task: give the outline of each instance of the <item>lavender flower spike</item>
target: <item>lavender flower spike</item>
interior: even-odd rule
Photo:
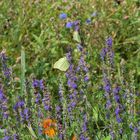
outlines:
[[[112,47],[113,42],[111,37],[109,37],[108,39],[107,37],[106,44],[108,47]]]
[[[8,68],[7,63],[8,58],[7,57],[5,54],[5,51],[3,51],[0,53],[0,57],[2,65],[2,70],[4,75],[6,79],[9,79],[11,74],[11,70]]]
[[[9,115],[7,104],[7,100],[8,101],[1,88],[0,89],[0,107],[2,111],[1,111],[4,119],[7,119]]]

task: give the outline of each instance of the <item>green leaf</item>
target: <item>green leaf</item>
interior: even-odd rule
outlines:
[[[111,136],[110,135],[106,137],[102,140],[111,140]]]
[[[0,133],[4,133],[4,129],[0,129]]]
[[[95,121],[98,121],[98,114],[97,107],[94,107],[93,110],[93,117]]]
[[[74,31],[73,35],[73,39],[79,43],[81,43],[81,41],[78,31]]]
[[[28,126],[27,127],[30,133],[33,137],[37,139],[37,137],[31,126],[32,125]]]
[[[34,34],[32,34],[32,35],[38,44],[38,45],[42,47],[43,45],[43,39],[42,41],[41,37],[39,37]]]
[[[25,51],[23,47],[21,49],[21,96],[23,96],[24,95],[26,91],[25,80],[25,74],[26,70],[25,65]]]
[[[59,69],[61,71],[66,71],[69,67],[70,65],[66,57],[62,57],[64,58],[60,58],[54,65],[53,68],[55,69]]]

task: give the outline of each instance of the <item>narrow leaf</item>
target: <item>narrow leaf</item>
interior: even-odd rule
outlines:
[[[26,89],[25,84],[25,70],[26,72],[25,65],[25,52],[23,46],[21,49],[21,96],[23,96],[25,92]]]
[[[106,137],[102,140],[111,140],[111,136],[110,135]]]
[[[37,137],[31,126],[32,125],[28,126],[27,127],[30,133],[33,137],[37,139]]]

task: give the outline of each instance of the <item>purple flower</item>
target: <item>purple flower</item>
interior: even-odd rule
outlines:
[[[61,107],[62,104],[61,103],[63,100],[62,85],[60,83],[59,88],[59,94],[60,100],[59,98],[60,102],[60,105],[57,105],[56,108],[56,118],[58,122],[58,127],[59,135],[59,139],[62,140],[64,139],[64,135],[62,134],[64,134],[62,126],[62,120],[63,122],[62,117],[62,105]]]
[[[68,112],[70,113],[72,109],[71,110],[71,106],[68,106]],[[71,117],[70,115],[69,117]]]
[[[59,99],[61,103],[63,100],[63,93],[62,84],[59,85],[59,90],[58,95],[59,93]]]
[[[50,110],[50,106],[46,104],[44,104],[44,108],[47,112],[48,111]]]
[[[39,86],[42,91],[44,88],[43,80],[40,80],[39,82]]]
[[[24,100],[20,98],[22,97],[19,96],[18,98],[18,102],[16,102],[16,103],[13,107],[13,108],[16,112],[18,109],[19,108],[23,108],[25,104]]]
[[[78,31],[80,27],[78,26],[80,25],[76,25],[75,27],[75,31]]]
[[[42,127],[38,126],[38,132],[39,136],[42,136]]]
[[[83,116],[83,122],[82,129],[82,133],[80,135],[80,140],[88,140],[88,138],[86,136],[87,126],[88,120],[87,119],[87,115],[85,113]]]
[[[25,118],[24,111],[25,103],[23,99],[19,96],[18,98],[18,102],[16,102],[16,103],[13,107],[15,114],[15,116],[18,122],[20,122],[24,123],[25,122]],[[20,118],[19,116],[20,114]],[[20,120],[21,118],[21,122]]]
[[[71,99],[73,99],[73,94],[70,94],[69,97]]]
[[[38,80],[35,79],[33,82],[33,86],[34,88],[38,87]]]
[[[109,54],[109,61],[112,66],[114,58],[114,53],[112,49]]]
[[[41,90],[45,89],[44,88],[43,80],[39,80],[35,79],[33,82],[33,84],[32,84],[34,88],[39,88]]]
[[[115,113],[117,116],[120,112],[120,108],[118,106],[115,111]]]
[[[136,92],[136,96],[139,97],[140,97],[140,92]]]
[[[78,31],[79,30],[79,26],[80,22],[79,20],[75,20],[77,21],[73,22],[75,31]]]
[[[43,114],[41,110],[38,108],[38,120],[40,120],[40,118],[43,118]]]
[[[90,24],[91,23],[91,19],[89,17],[86,21],[87,24]]]
[[[62,140],[63,140],[63,136],[64,137],[62,132],[60,132],[59,135],[59,139]]]
[[[60,105],[57,105],[55,109],[56,109],[56,116],[59,123],[62,122],[62,107],[61,109]]]
[[[82,71],[86,74],[84,75],[87,75],[87,73],[89,70],[87,66],[86,61],[84,59],[84,55],[82,53],[80,59],[78,63],[77,72],[81,70]]]
[[[4,74],[6,78],[10,78],[11,72],[11,71],[8,67],[6,70],[5,68]]]
[[[75,21],[74,22],[75,27],[76,26],[80,24],[80,22],[81,21],[77,20]]]
[[[83,124],[83,130],[84,132],[87,131],[87,125],[85,124]]]
[[[108,47],[112,47],[113,42],[112,44],[112,38],[110,36],[108,39],[107,37],[106,44]]]
[[[103,48],[100,54],[102,61],[104,61],[108,50],[107,48]]]
[[[41,98],[42,100],[40,93],[38,93],[37,95],[36,93],[36,98],[35,103],[39,105],[41,102]]]
[[[50,111],[51,107],[50,102],[50,95],[48,91],[44,96],[42,100],[43,104],[44,104],[44,108],[46,111]]]
[[[116,117],[117,122],[120,123],[122,122],[122,120],[118,114]]]
[[[93,17],[97,16],[97,12],[93,12],[91,15],[91,17]]]
[[[110,119],[110,114],[108,113],[110,112],[106,113],[106,118],[109,119]]]
[[[69,79],[67,83],[70,88],[76,89],[77,87],[77,85],[73,80]]]
[[[13,107],[14,110],[17,111],[19,106],[18,105],[18,101]]]
[[[104,89],[106,93],[110,93],[111,91],[111,86],[108,80],[105,81]]]
[[[119,95],[114,95],[115,101],[118,103],[120,103],[120,99]]]
[[[11,140],[11,137],[10,136],[6,136],[1,140]]]
[[[107,39],[106,42],[107,47],[102,49],[101,53],[100,54],[102,61],[105,61],[105,57],[107,57],[108,58],[111,65],[112,66],[113,66],[114,54],[113,50],[112,49],[112,38],[111,37]]]
[[[58,129],[59,133],[59,140],[64,140],[64,132],[62,126],[62,125],[59,121],[58,126],[59,131]]]
[[[72,52],[68,52],[66,55],[66,57],[69,62],[70,64],[72,59],[71,53]],[[73,65],[70,65],[69,69],[72,69]]]
[[[113,89],[113,93],[116,94],[118,94],[120,90],[120,87],[119,86],[115,86],[117,87]]]
[[[73,110],[77,103],[76,100],[77,102],[77,97],[76,95],[78,94],[74,94],[77,92],[77,80],[75,68],[73,64],[72,63],[72,58],[71,53],[70,51],[67,55],[67,58],[70,64],[70,66],[67,72],[66,71],[67,82],[69,94],[68,96],[69,96],[68,100],[69,99],[68,107],[69,117],[72,122],[73,116],[74,118],[73,114]]]
[[[110,109],[112,105],[110,100],[107,100],[106,107],[108,109]]]
[[[116,111],[115,109],[116,119],[118,123],[121,123],[122,121],[121,117],[120,119],[120,114],[123,109],[124,111],[124,106],[121,105],[119,93],[121,89],[119,86],[117,86],[113,89],[114,97],[114,98],[117,104]]]
[[[123,128],[119,129],[119,133],[122,134],[123,133],[123,129],[121,129]]]
[[[61,110],[60,106],[57,106],[56,108],[56,112],[57,110],[58,112]]]
[[[77,88],[77,84],[76,83],[77,79],[75,75],[74,65],[71,64],[71,54],[69,53],[68,52],[67,57],[68,61],[70,62],[70,66],[68,71],[66,72],[66,76],[68,80],[67,79],[67,84],[69,88],[76,89]]]
[[[81,53],[83,49],[83,46],[80,45],[82,44],[78,44],[77,47],[77,48]]]
[[[80,136],[80,140],[89,140],[89,138],[86,138],[82,133]]]
[[[84,72],[88,72],[89,71],[87,66],[86,66],[83,68]]]
[[[70,104],[73,109],[76,105],[76,101],[75,103],[74,101]]]
[[[73,96],[75,97],[78,93],[75,89],[73,92]]]
[[[112,132],[111,130],[110,135],[112,139],[112,140],[115,139],[115,135],[113,131]]]
[[[25,104],[23,100],[22,100],[18,102],[18,107],[23,108]]]
[[[59,16],[60,19],[66,19],[67,18],[67,14],[65,13],[61,13]]]
[[[25,116],[23,110],[20,111],[21,122],[24,123],[25,121]]]
[[[7,119],[9,115],[9,112],[8,112],[7,102],[9,101],[7,100],[6,96],[4,94],[0,86],[0,108],[1,108],[1,113],[2,113],[4,119]],[[0,85],[1,86],[1,85]]]
[[[138,133],[138,128],[136,127],[135,126],[133,130],[135,134]]]
[[[132,129],[133,129],[133,125],[134,124],[130,123],[129,128]]]
[[[85,83],[86,82],[89,81],[89,76],[86,75],[84,78]]]
[[[70,29],[71,28],[73,27],[73,22],[67,22],[66,24],[66,28]]]
[[[13,135],[14,139],[15,140],[19,140],[19,136],[16,134]]]
[[[9,115],[9,112],[4,112],[3,114],[3,118],[8,119]]]
[[[1,60],[2,64],[2,70],[4,75],[6,79],[9,79],[11,74],[11,70],[8,68],[7,63],[8,58],[7,57],[5,54],[5,52],[1,52],[0,55]]]
[[[31,117],[31,113],[29,109],[27,108],[26,108],[22,111],[24,112],[24,116],[25,120],[29,123]]]
[[[2,102],[6,100],[6,96],[4,95],[2,90],[0,88],[0,102]]]

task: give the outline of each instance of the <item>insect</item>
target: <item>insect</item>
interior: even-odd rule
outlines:
[[[62,57],[64,58],[60,58],[54,65],[53,68],[55,69],[59,69],[61,71],[66,71],[69,67],[70,65],[66,57]]]

